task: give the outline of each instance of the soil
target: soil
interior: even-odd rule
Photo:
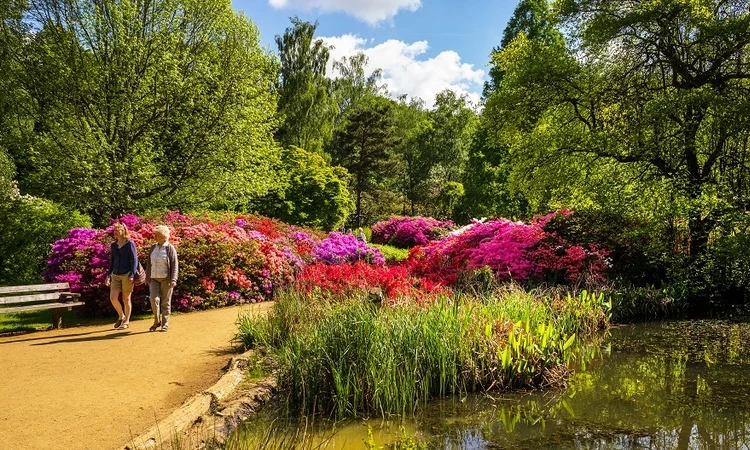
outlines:
[[[110,449],[126,444],[168,415],[192,395],[209,387],[219,379],[236,350],[230,342],[236,331],[235,323],[240,313],[263,313],[271,307],[271,302],[253,306],[235,307],[172,316],[169,332],[149,332],[150,320],[132,321],[128,330],[114,330],[112,324],[74,328],[0,338],[0,447],[5,450],[28,449]]]

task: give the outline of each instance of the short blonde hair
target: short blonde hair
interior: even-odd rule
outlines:
[[[154,228],[154,232],[155,236],[159,235],[167,239],[169,239],[171,233],[169,228],[164,225],[160,225]]]
[[[117,238],[119,232],[120,235],[126,238],[129,238],[129,233],[128,229],[125,224],[121,223],[118,222],[113,225],[114,237]]]

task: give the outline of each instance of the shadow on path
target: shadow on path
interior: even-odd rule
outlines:
[[[113,333],[106,335],[74,338],[72,339],[61,339],[47,342],[31,344],[33,346],[43,346],[52,344],[67,343],[87,342],[108,340],[112,340],[120,338],[127,336],[150,333],[148,331],[144,331],[133,333],[126,331],[122,331],[120,332]]]
[[[15,339],[11,337],[7,340],[0,341],[0,345],[7,344],[23,342],[27,342],[41,340],[47,340],[51,338],[48,336],[43,336],[39,337],[23,338]],[[94,334],[109,332],[116,331],[112,328],[110,329],[100,330],[74,334],[65,335],[69,337],[84,336]]]

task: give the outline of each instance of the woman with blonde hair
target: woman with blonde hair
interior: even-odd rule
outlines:
[[[169,327],[169,320],[171,309],[171,300],[173,289],[176,285],[179,267],[176,250],[168,241],[170,236],[170,231],[167,226],[161,225],[154,228],[154,236],[156,243],[150,248],[146,262],[146,282],[149,286],[149,294],[152,310],[154,314],[154,324],[148,329],[153,332],[160,327],[162,332],[166,332]]]
[[[134,278],[138,269],[138,259],[135,244],[129,238],[129,231],[123,223],[115,223],[114,228],[114,236],[116,241],[111,244],[109,263],[109,269],[105,283],[110,289],[110,300],[118,315],[114,328],[119,329],[128,329],[129,321],[132,307],[131,298],[134,286]],[[122,306],[119,298],[122,292]]]

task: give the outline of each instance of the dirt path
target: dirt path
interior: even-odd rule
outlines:
[[[152,320],[132,321],[129,330],[113,330],[112,325],[83,327],[0,338],[0,446],[3,450],[28,449],[110,449],[126,443],[169,414],[193,394],[207,388],[218,380],[231,356],[230,340],[236,331],[235,320],[242,311],[264,312],[271,306],[271,302],[249,307],[236,307],[172,316],[168,333],[148,332]]]

